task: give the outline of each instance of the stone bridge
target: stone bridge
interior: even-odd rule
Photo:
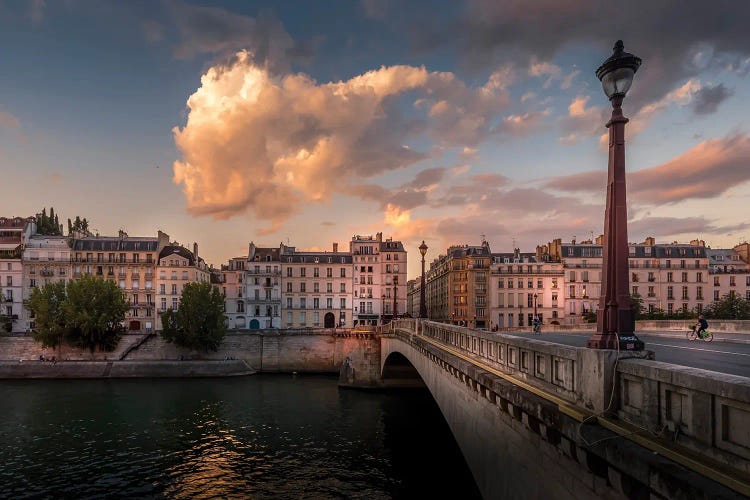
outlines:
[[[640,353],[593,350],[413,319],[396,321],[380,330],[380,352],[366,352],[363,359],[348,359],[341,368],[342,385],[385,387],[427,385],[449,425],[485,498],[742,498],[750,495],[750,379],[653,361],[649,352]],[[373,357],[380,355],[380,380],[373,380]]]

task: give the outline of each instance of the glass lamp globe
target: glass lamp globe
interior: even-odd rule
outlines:
[[[616,97],[624,98],[631,86],[635,74],[641,63],[641,59],[631,54],[624,51],[624,45],[622,41],[618,40],[614,47],[614,53],[597,69],[596,74],[602,83],[602,87],[604,92],[610,100]]]
[[[425,244],[424,239],[422,243],[419,247],[418,247],[421,254],[424,257],[428,249],[427,245]]]

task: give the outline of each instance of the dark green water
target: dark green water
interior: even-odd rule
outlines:
[[[324,498],[479,498],[478,489],[438,408],[427,391],[376,393],[338,390],[335,378],[320,376],[265,375],[241,378],[178,380],[0,381],[0,497],[7,498]]]

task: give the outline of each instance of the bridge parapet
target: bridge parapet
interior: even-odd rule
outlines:
[[[623,360],[618,366],[620,385],[619,403],[617,415],[621,419],[646,428],[657,434],[669,434],[674,442],[733,467],[745,473],[750,473],[750,378],[743,377],[654,361],[634,360]]]
[[[457,351],[466,353],[497,369],[533,386],[537,387],[568,402],[594,412],[603,412],[609,407],[615,385],[612,378],[615,374],[614,365],[619,353],[608,350],[597,350],[568,346],[540,340],[478,330],[430,321],[401,320],[392,322],[394,330],[421,335],[432,339]],[[628,356],[653,357],[651,352],[627,353]]]

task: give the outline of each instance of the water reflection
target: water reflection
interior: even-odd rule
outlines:
[[[190,380],[28,381],[0,382],[3,416],[0,420],[0,496],[23,498],[43,496],[87,498],[96,496],[194,498],[219,497],[236,498],[319,498],[342,497],[382,498],[423,496],[475,498],[479,495],[459,451],[434,402],[427,392],[372,393],[338,390],[335,378],[315,376],[299,377],[267,375],[243,378]],[[419,475],[418,470],[431,470],[429,479]],[[450,481],[434,481],[442,476]]]

